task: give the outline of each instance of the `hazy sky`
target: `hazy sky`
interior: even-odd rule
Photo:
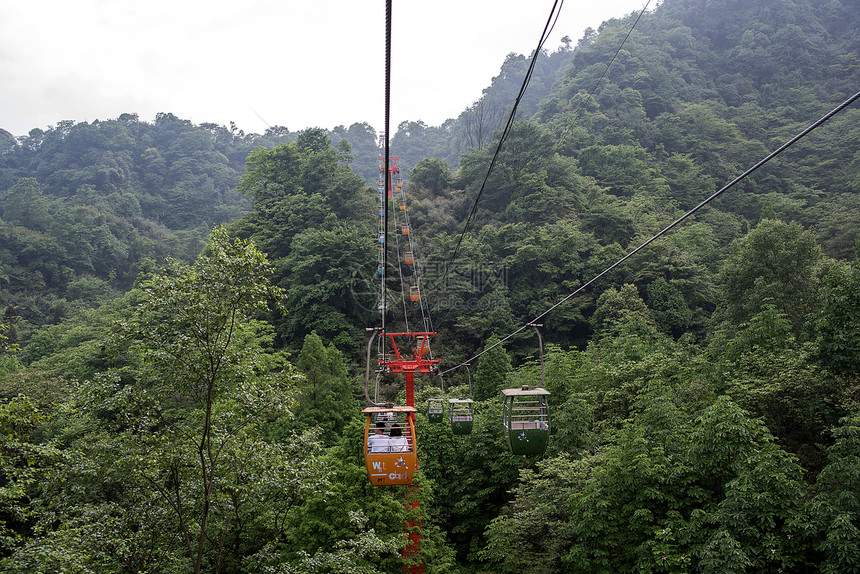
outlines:
[[[226,126],[233,120],[243,131],[261,133],[270,125],[283,125],[294,131],[315,126],[327,128],[366,121],[381,131],[384,107],[383,93],[385,0],[61,0],[0,0],[0,127],[19,137],[35,127],[45,129],[62,120],[86,121],[113,119],[126,112],[139,114],[141,120],[151,122],[157,112],[168,112],[197,124],[209,121]],[[527,54],[534,50],[554,0],[393,0],[391,131],[403,120],[422,120],[429,125],[438,125],[477,100],[510,51]],[[546,48],[553,52],[566,34],[576,43],[586,27],[642,9],[646,0],[568,0]]]

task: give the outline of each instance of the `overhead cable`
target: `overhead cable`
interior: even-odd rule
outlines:
[[[455,260],[463,239],[476,213],[478,204],[497,159],[502,146],[509,134],[512,125],[515,119],[517,109],[529,83],[538,58],[549,35],[552,31],[559,17],[564,0],[555,0],[549,16],[536,48],[532,54],[532,58],[513,106],[482,183],[451,257],[443,274],[443,280],[447,276],[449,268]]]
[[[667,233],[716,198],[801,139],[860,98],[860,90],[852,96],[823,116],[723,187],[660,231],[652,237],[605,269],[600,273],[542,313],[519,328],[464,362],[442,372],[443,375],[470,363],[488,351],[508,340],[525,329],[531,324],[538,322],[561,305],[590,286],[596,281],[610,272],[631,257]]]
[[[390,99],[391,43],[392,9],[392,0],[386,0],[385,62],[384,86],[384,175],[385,173],[383,212],[384,225],[383,242],[382,281],[382,304],[381,323],[382,331],[385,332],[385,318],[387,309],[386,294],[387,271],[388,231],[388,197],[390,189],[389,165],[390,161],[390,141],[389,137],[390,121]]]

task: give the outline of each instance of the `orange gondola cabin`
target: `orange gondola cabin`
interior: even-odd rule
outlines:
[[[416,408],[409,406],[394,406],[390,407],[371,407],[361,410],[367,417],[364,441],[366,470],[371,484],[377,486],[400,485],[411,484],[417,463],[417,445],[415,439],[415,418]]]

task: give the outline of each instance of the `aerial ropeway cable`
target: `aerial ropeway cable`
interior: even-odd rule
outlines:
[[[377,213],[379,218],[376,237],[379,244],[378,277],[380,288],[379,310],[381,327],[369,329],[372,333],[368,346],[365,391],[365,397],[373,406],[362,411],[367,415],[366,429],[366,467],[372,485],[410,484],[416,458],[414,386],[415,374],[424,375],[437,372],[439,360],[432,357],[431,339],[436,333],[432,331],[428,305],[421,291],[421,267],[415,255],[416,249],[410,226],[403,177],[396,158],[381,150]],[[386,372],[403,377],[406,393],[406,406],[396,406],[390,402],[379,402],[379,381]],[[388,256],[390,246],[396,257],[403,312],[402,321],[389,316],[389,311],[401,305],[388,305],[389,298],[397,292],[390,289]],[[387,438],[393,440],[391,433],[395,429],[399,440],[405,440],[408,450],[398,451],[400,455],[393,457],[380,446]],[[377,340],[376,375],[374,395],[371,400],[369,391],[374,340]],[[410,315],[417,316],[424,330],[413,331],[410,327]],[[403,324],[404,329],[392,333],[392,326]],[[387,139],[384,133],[380,138],[381,149]],[[389,235],[388,230],[392,223],[397,232]],[[396,209],[389,209],[394,202]]]
[[[426,570],[420,559],[422,544],[420,509],[413,482],[414,471],[417,466],[417,442],[415,434],[415,413],[413,389],[413,374],[435,371],[439,362],[425,357],[422,350],[429,342],[430,333],[424,333],[420,343],[413,353],[401,353],[396,340],[397,335],[416,336],[414,333],[390,333],[386,327],[387,303],[387,267],[389,215],[389,198],[392,180],[392,168],[397,169],[391,161],[389,140],[390,126],[390,93],[392,0],[386,0],[385,35],[385,104],[382,163],[380,194],[380,223],[377,234],[380,250],[377,272],[380,282],[380,327],[368,329],[372,332],[368,343],[365,397],[374,406],[363,409],[366,419],[364,435],[366,472],[372,485],[407,485],[405,506],[418,516],[406,520],[403,527],[408,542],[401,552],[404,561],[403,571],[412,574],[420,574]],[[368,390],[373,342],[380,332],[382,343],[382,358],[378,359],[377,382],[382,371],[393,372],[403,376],[406,388],[406,405],[378,404],[378,386],[374,402],[369,400]],[[391,344],[390,351],[386,351],[386,343]],[[402,188],[402,177],[397,181]]]
[[[634,249],[630,251],[619,259],[533,319],[507,335],[492,345],[459,364],[440,372],[441,376],[469,364],[493,348],[503,343],[544,318],[560,306],[575,296],[588,288],[599,279],[604,276],[652,243],[669,232],[725,192],[814,130],[845,109],[860,98],[860,90],[797,134],[728,183]]]

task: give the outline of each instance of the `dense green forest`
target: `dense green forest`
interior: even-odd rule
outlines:
[[[527,458],[510,454],[501,429],[501,389],[542,383],[537,340],[530,329],[481,355],[470,367],[417,379],[416,405],[438,396],[475,399],[475,429],[464,437],[418,413],[416,490],[370,486],[363,461],[366,328],[380,324],[376,298],[378,136],[368,123],[294,131],[276,126],[261,134],[159,114],[151,124],[132,114],[90,123],[62,122],[19,138],[0,132],[0,571],[43,573],[244,573],[403,572],[404,523],[421,523],[421,554],[404,559],[437,573],[674,572],[859,572],[860,553],[860,109],[854,104],[542,320],[546,389],[550,391],[551,438],[546,455]],[[392,155],[401,156],[412,236],[434,328],[433,352],[445,372],[497,342],[571,293],[854,93],[860,77],[860,7],[855,0],[666,0],[639,20],[630,13],[538,57],[535,74],[482,194],[469,231],[459,241],[530,59],[513,53],[474,104],[439,127],[405,121],[392,136]],[[389,400],[404,402],[402,385],[389,374],[380,389]]]

